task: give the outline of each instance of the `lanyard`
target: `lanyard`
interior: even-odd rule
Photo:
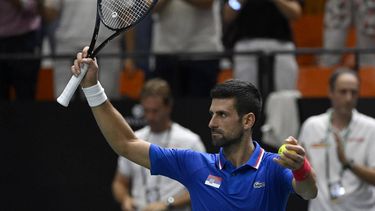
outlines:
[[[331,133],[332,134],[333,134],[335,129],[333,128],[332,123],[332,110],[329,115],[328,121],[328,125],[325,136],[326,151],[325,155],[326,171],[326,175],[327,181],[329,184],[330,180],[330,167],[329,150],[330,146],[328,141]],[[345,130],[346,130],[344,134],[342,136],[340,132],[338,134],[344,144],[344,154],[345,152],[346,144],[350,133],[350,129],[351,121],[350,122]],[[344,170],[343,168],[342,168],[339,175],[340,175],[339,181],[341,181],[343,176]]]

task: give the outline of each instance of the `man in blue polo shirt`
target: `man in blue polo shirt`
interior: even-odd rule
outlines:
[[[316,198],[317,190],[314,173],[305,157],[305,151],[292,136],[286,140],[287,150],[281,156],[266,152],[260,147],[258,143],[252,140],[252,128],[261,112],[262,102],[259,91],[251,83],[238,80],[230,80],[218,85],[211,91],[212,101],[210,108],[211,118],[209,123],[213,144],[221,147],[219,154],[200,153],[189,150],[166,149],[137,138],[132,130],[119,112],[108,101],[103,89],[97,79],[98,66],[94,60],[87,58],[87,47],[78,55],[71,70],[75,76],[79,75],[81,62],[89,65],[88,71],[81,83],[85,95],[100,128],[107,141],[117,153],[140,165],[150,169],[152,174],[158,174],[167,176],[180,182],[185,185],[190,194],[193,210],[273,210],[277,211],[285,210],[289,194],[295,192],[305,199]],[[168,208],[173,208],[173,199],[167,201]]]

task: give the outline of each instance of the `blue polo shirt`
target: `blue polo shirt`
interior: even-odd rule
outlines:
[[[277,154],[267,152],[254,141],[255,149],[249,160],[242,166],[235,168],[225,157],[221,148],[219,154],[212,154],[196,152],[191,150],[173,149],[165,149],[155,145],[151,145],[150,152],[151,170],[151,174],[156,175],[163,175],[176,180],[183,184],[188,189],[191,198],[192,210],[199,211],[217,211],[221,210],[226,211],[232,210],[235,211],[243,210],[250,211],[278,211],[285,210],[289,194],[293,192],[292,183],[293,176],[291,170],[284,168],[272,160]]]

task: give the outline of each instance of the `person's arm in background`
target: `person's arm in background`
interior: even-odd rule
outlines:
[[[173,198],[173,203],[169,206],[172,206],[174,208],[183,208],[189,206],[191,201],[190,196],[187,190],[185,188],[183,191],[174,196],[172,196]],[[200,152],[204,152],[206,151],[204,146],[203,143],[198,135],[195,136],[197,137],[195,137],[188,142],[188,141],[184,142],[184,144],[180,147],[184,148],[189,149]],[[168,207],[168,203],[164,202],[154,202],[156,203],[149,204],[144,211],[163,210],[169,210],[171,207]]]
[[[107,142],[117,154],[122,156],[138,164],[147,168],[150,168],[150,159],[149,155],[150,143],[137,138],[129,125],[123,117],[113,106],[109,101],[104,98],[106,100],[99,105],[91,108],[94,116],[99,127]],[[98,97],[98,95],[102,96],[101,92],[95,91],[98,89],[102,90],[102,88],[98,87],[98,66],[95,60],[90,58],[86,58],[87,56],[88,47],[85,47],[82,52],[78,53],[74,64],[71,68],[72,73],[77,77],[80,73],[80,68],[83,63],[88,65],[87,73],[80,83],[83,88],[89,88],[95,92],[93,95]]]
[[[279,159],[275,159],[276,162],[283,166],[292,170],[294,178],[293,177],[292,185],[295,192],[304,199],[307,200],[315,198],[317,195],[318,190],[316,184],[316,176],[314,171],[311,167],[307,160],[304,148],[298,144],[297,140],[293,137],[289,137],[286,141],[286,149],[296,152],[294,153],[288,152],[284,152],[282,157],[281,155]]]
[[[62,8],[62,0],[44,0],[44,4],[43,4],[41,9],[42,11],[41,13],[43,18],[46,23],[50,23],[56,20],[60,15]]]
[[[124,44],[125,42],[124,51],[127,53],[134,53],[135,49],[136,37],[136,30],[137,29],[134,28],[130,29],[124,33]],[[136,70],[136,66],[134,57],[132,55],[131,57],[127,56],[124,60],[123,63],[124,69],[130,71],[130,73],[134,73]]]
[[[231,6],[230,5],[229,1],[227,0],[224,5],[223,8],[223,24],[225,24],[226,25],[231,23],[237,16],[239,12],[241,7],[245,4],[247,0],[237,0],[231,1],[236,5],[240,7],[237,9],[235,9]]]
[[[112,190],[115,200],[120,204],[123,211],[127,211],[134,210],[134,208],[135,208],[133,199],[130,194],[130,183],[131,179],[127,176],[123,175],[118,171],[116,171],[115,177],[112,183]]]
[[[295,20],[299,18],[302,14],[302,9],[301,4],[297,1],[299,0],[272,0],[282,13],[290,20]]]
[[[177,208],[182,208],[186,207],[190,205],[190,196],[187,190],[185,189],[184,188],[183,192],[175,196],[172,196],[173,200],[173,202],[169,204],[166,200],[166,202],[160,201],[152,203],[146,206],[143,210],[144,211],[166,210],[168,210]]]
[[[336,145],[337,155],[340,162],[344,168],[349,170],[355,174],[359,179],[364,181],[374,186],[375,186],[375,169],[373,168],[358,164],[352,161],[349,161],[346,156],[344,151],[344,147],[342,145],[343,142],[340,139],[339,135],[336,134],[338,133],[334,133]]]

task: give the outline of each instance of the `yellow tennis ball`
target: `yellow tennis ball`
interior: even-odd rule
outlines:
[[[279,150],[278,148],[278,153],[279,155],[283,155],[283,152],[286,151],[292,154],[296,154],[296,152],[295,151],[286,149],[286,144],[282,144],[284,145],[280,146]]]

